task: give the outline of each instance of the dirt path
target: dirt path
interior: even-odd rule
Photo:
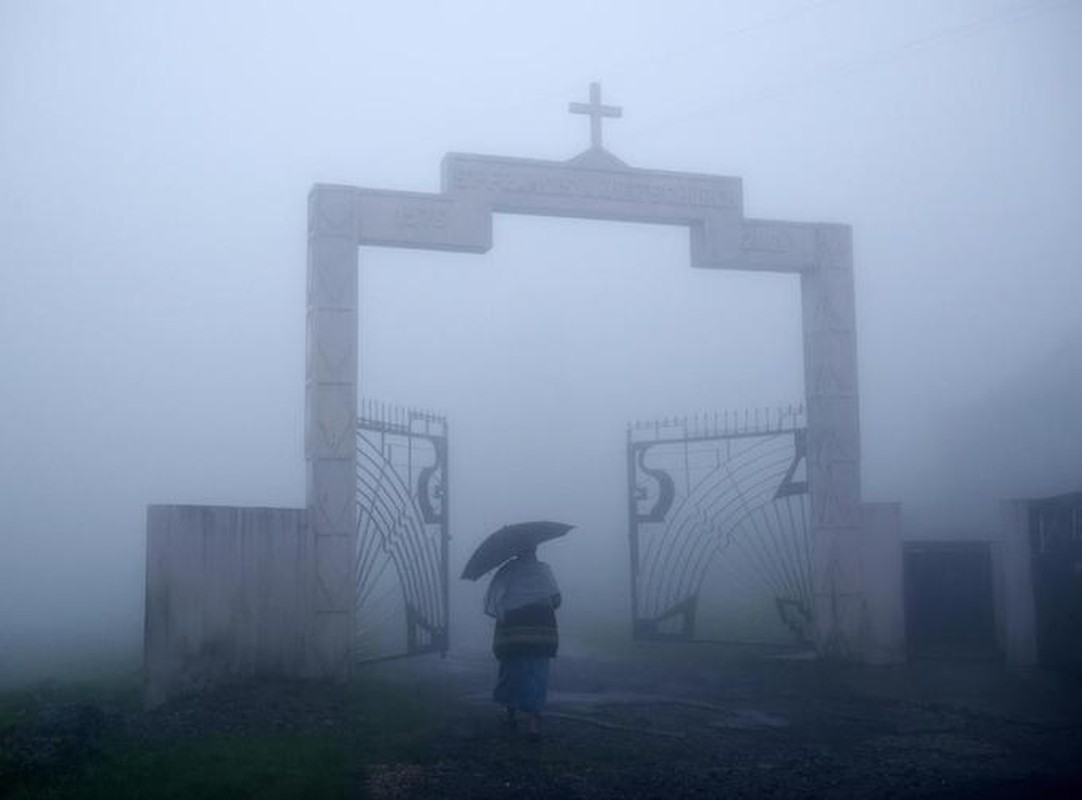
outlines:
[[[505,731],[497,708],[487,699],[493,663],[483,655],[398,665],[393,673],[399,681],[443,681],[462,704],[435,738],[427,765],[377,764],[368,785],[376,797],[784,797],[1057,796],[1070,785],[1077,789],[1082,740],[1082,693],[1076,683],[1049,675],[1018,676],[992,664],[929,664],[887,669],[836,668],[805,660],[785,660],[691,649],[620,660],[565,656],[554,663],[549,710],[540,744]]]

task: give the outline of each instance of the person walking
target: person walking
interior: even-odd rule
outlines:
[[[548,564],[537,559],[535,547],[529,547],[505,563],[493,576],[485,596],[484,612],[495,619],[492,649],[499,663],[497,682],[493,694],[494,700],[505,707],[508,726],[517,731],[520,714],[524,722],[526,735],[532,739],[540,738],[540,716],[546,704],[550,660],[556,656],[558,649],[558,631],[555,610],[561,606],[562,597],[552,571]]]

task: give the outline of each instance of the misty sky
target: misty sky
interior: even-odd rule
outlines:
[[[625,117],[605,125],[606,146],[633,166],[741,176],[748,216],[854,225],[865,497],[911,503],[934,470],[939,428],[1024,380],[1040,396],[1043,379],[1032,370],[1082,338],[1082,3],[1069,0],[501,3],[465,2],[0,2],[0,622],[0,675],[16,644],[100,634],[131,641],[141,634],[144,516],[148,502],[304,506],[303,418],[306,194],[314,181],[419,191],[437,191],[440,158],[447,151],[568,159],[588,145],[587,121],[565,111],[596,80]],[[573,568],[585,553],[614,564],[605,580],[622,592],[627,570],[623,450],[624,423],[650,417],[802,401],[797,278],[690,269],[686,229],[500,215],[491,252],[483,256],[368,249],[361,251],[361,395],[445,411],[451,427],[453,572],[486,530],[516,518],[553,517],[581,525],[549,554],[572,591],[587,583]],[[1055,386],[1082,396],[1081,363],[1067,360]],[[1044,493],[1082,488],[1082,481],[1049,475]]]

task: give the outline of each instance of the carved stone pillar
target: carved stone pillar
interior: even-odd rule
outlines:
[[[357,538],[356,471],[358,265],[358,193],[350,187],[314,186],[309,196],[308,229],[307,292],[306,414],[307,516],[311,541],[310,586],[311,626],[307,647],[307,668],[312,677],[344,679],[353,667],[356,624],[355,581],[353,570]]]
[[[860,646],[864,611],[861,560],[861,506],[859,412],[851,231],[847,225],[816,225],[814,268],[801,274],[808,443],[807,467],[812,516],[811,529],[813,587],[819,652],[830,657],[853,657]]]

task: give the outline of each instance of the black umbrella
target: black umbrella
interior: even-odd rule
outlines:
[[[575,526],[563,523],[548,521],[536,521],[512,524],[505,526],[488,536],[477,548],[467,563],[461,575],[462,579],[476,580],[506,561],[522,552],[535,547],[542,542],[562,536]]]

